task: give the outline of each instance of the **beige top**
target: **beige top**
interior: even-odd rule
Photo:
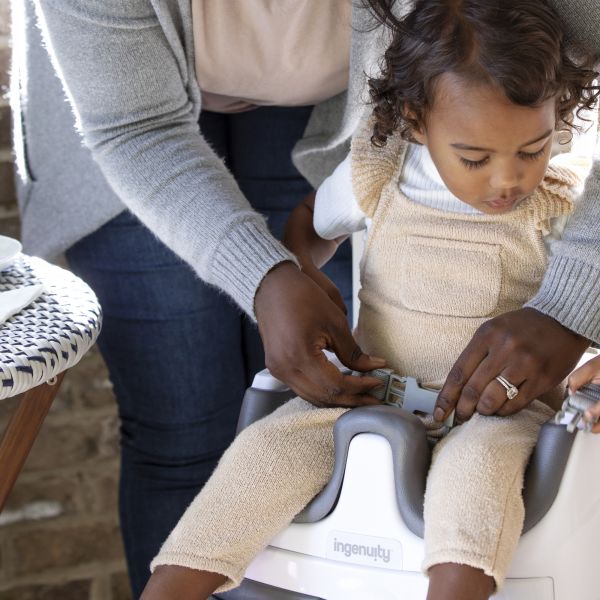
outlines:
[[[219,112],[235,112],[259,105],[299,106],[316,104],[345,90],[348,83],[350,40],[351,0],[192,0],[196,75],[203,93],[203,109]]]

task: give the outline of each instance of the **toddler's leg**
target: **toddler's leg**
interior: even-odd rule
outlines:
[[[552,416],[553,410],[535,400],[529,407],[510,417],[494,417],[474,415],[471,420],[454,430],[436,447],[427,483],[424,511],[425,527],[425,558],[424,567],[432,578],[443,574],[443,569],[430,569],[435,565],[455,565],[457,571],[465,565],[492,578],[498,588],[502,584],[521,533],[524,516],[522,490],[524,470],[538,436],[541,425]],[[455,598],[446,586],[444,598]]]
[[[324,486],[332,472],[334,455],[333,444],[333,424],[346,409],[318,409],[297,397],[273,413],[244,430],[225,453],[217,468],[206,485],[190,506],[164,544],[151,566],[152,570],[160,565],[177,565],[191,569],[224,575],[228,579],[218,590],[223,591],[239,585],[248,564],[267,544],[273,536],[285,527],[293,518]]]

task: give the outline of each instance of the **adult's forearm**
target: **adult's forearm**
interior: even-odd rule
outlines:
[[[186,58],[169,45],[151,3],[146,0],[129,0],[125,3],[108,0],[36,0],[36,7],[49,50],[75,112],[84,140],[107,180],[126,206],[140,218],[158,237],[193,267],[200,277],[227,292],[247,311],[251,313],[254,294],[262,278],[275,264],[292,258],[289,252],[271,236],[262,217],[253,211],[224,165],[201,136],[198,127],[198,91],[187,70]]]
[[[561,241],[553,245],[553,255],[540,290],[528,305],[551,316],[570,329],[596,342],[600,341],[600,144],[597,143],[593,168],[586,182],[584,192],[578,203]],[[600,10],[595,0],[550,0],[562,21],[568,36],[596,58],[596,65],[600,67],[600,38],[597,33],[600,22]]]
[[[583,193],[577,204],[574,214],[564,232],[562,240],[553,244],[553,255],[541,287],[538,293],[527,305],[553,317],[566,327],[591,340],[600,342],[600,145],[596,151],[596,155],[592,170],[587,179]]]

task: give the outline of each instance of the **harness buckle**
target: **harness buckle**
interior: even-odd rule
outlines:
[[[572,433],[576,429],[580,429],[586,432],[590,432],[592,428],[598,421],[598,416],[591,421],[584,418],[584,413],[600,400],[600,385],[594,384],[589,384],[583,386],[572,395],[566,396],[561,408],[557,413],[554,418],[555,423],[559,424],[566,425],[568,432]]]

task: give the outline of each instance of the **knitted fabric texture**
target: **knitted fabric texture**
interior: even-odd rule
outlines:
[[[347,409],[319,409],[299,398],[290,401],[270,415],[243,430],[223,456],[214,473],[201,492],[194,500],[168,538],[151,564],[152,571],[159,565],[171,564],[224,574],[228,581],[216,591],[225,591],[239,585],[248,564],[272,538],[290,522],[323,487],[331,475],[334,460],[333,429],[336,420]]]
[[[398,186],[406,144],[395,135],[382,150],[369,143],[372,124],[368,119],[352,142],[353,189],[360,206],[372,219],[370,234],[361,264],[361,306],[356,336],[365,351],[384,358],[399,373],[415,376],[431,386],[441,385],[454,362],[480,325],[494,316],[519,308],[535,294],[546,268],[547,257],[542,235],[550,230],[551,219],[571,213],[577,177],[566,169],[549,167],[546,176],[535,192],[514,210],[500,215],[470,215],[444,212],[412,202],[402,194]],[[497,589],[502,586],[522,529],[524,513],[521,491],[525,467],[542,425],[554,412],[537,400],[525,410],[508,418],[474,416],[468,423],[451,431],[436,447],[428,479],[425,503],[425,570],[436,564],[449,562],[474,566],[494,578]],[[563,395],[558,389],[542,399],[557,408]]]
[[[239,585],[250,562],[326,484],[332,473],[334,461],[333,430],[336,420],[348,409],[319,409],[297,397],[243,431],[226,452],[209,481],[187,510],[152,562],[151,571],[160,565],[176,565],[223,574],[228,579],[216,592],[226,591]],[[467,423],[455,429],[437,445],[428,479],[425,501],[425,569],[441,562],[460,563],[483,569],[501,587],[522,528],[524,513],[521,491],[525,467],[541,426],[554,412],[536,400],[528,408],[508,418],[475,416]]]
[[[524,518],[522,491],[525,467],[538,437],[541,425],[553,415],[553,411],[539,401],[536,401],[515,415],[507,417],[481,416],[476,413],[468,422],[452,430],[435,448],[431,467],[427,480],[424,508],[425,536],[425,556],[423,568],[426,572],[432,565],[449,562],[468,565],[482,570],[494,579],[497,589],[502,587],[522,530]]]
[[[250,314],[255,291],[265,273],[279,261],[292,258],[269,234],[262,220],[247,212],[247,205],[235,183],[198,134],[197,118],[201,107],[194,63],[194,47],[190,0],[154,0],[125,2],[45,0],[12,3],[13,36],[12,95],[16,163],[23,178],[19,193],[22,210],[22,235],[27,253],[39,256],[56,255],[121,212],[127,205],[153,232],[194,268],[201,278],[225,291]],[[600,145],[596,149],[595,164],[573,218],[551,261],[542,287],[529,304],[590,339],[600,339],[600,313],[594,304],[600,295]],[[367,97],[365,73],[374,76],[389,39],[372,28],[372,16],[359,2],[353,2],[349,90],[316,106],[304,135],[293,151],[294,164],[315,188],[348,153],[348,142],[356,128]],[[600,14],[596,0],[550,0],[568,36],[600,58]],[[45,42],[58,63],[73,106],[66,104],[61,82],[54,75],[40,39],[40,31],[48,31]],[[73,110],[78,116],[87,148],[83,148],[73,128]],[[398,8],[403,14],[412,8],[413,0],[399,0]],[[142,68],[136,67],[137,56],[143,56]],[[92,87],[89,74],[95,73]]]

